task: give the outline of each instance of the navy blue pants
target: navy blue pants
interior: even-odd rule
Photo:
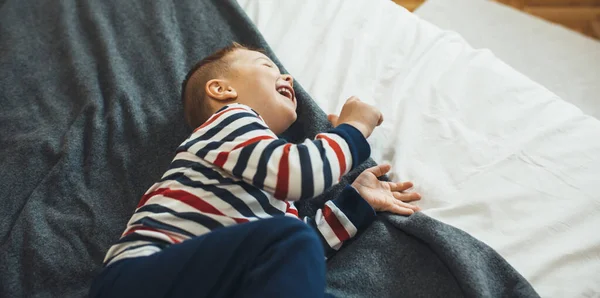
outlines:
[[[220,229],[172,246],[156,254],[119,261],[105,268],[94,282],[90,291],[90,297],[276,297],[323,297],[325,289],[325,266],[324,253],[319,239],[312,229],[299,220],[282,216]]]

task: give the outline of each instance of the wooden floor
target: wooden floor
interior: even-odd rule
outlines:
[[[562,25],[573,30],[594,38],[600,39],[600,0],[493,0],[525,12]],[[422,4],[425,0],[392,0],[412,11]]]

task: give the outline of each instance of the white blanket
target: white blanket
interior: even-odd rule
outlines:
[[[356,95],[365,101],[376,105],[384,112],[385,122],[370,139],[376,161],[393,163],[395,179],[414,181],[423,198],[420,204],[428,215],[464,230],[494,248],[528,279],[542,296],[565,297],[600,294],[600,173],[600,122],[503,63],[487,50],[474,50],[457,34],[443,31],[389,1],[343,1],[266,1],[238,0],[288,69],[326,112],[338,112],[348,96]]]

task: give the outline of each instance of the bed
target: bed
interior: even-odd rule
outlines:
[[[329,113],[338,112],[347,96],[355,95],[381,108],[386,120],[372,140],[376,162],[391,162],[396,171],[394,178],[414,180],[424,198],[420,204],[426,214],[464,230],[493,247],[527,278],[542,297],[575,297],[600,295],[600,199],[600,122],[595,117],[600,117],[600,43],[488,1],[428,1],[413,15],[389,1],[334,1],[320,2],[239,0],[242,6],[284,63],[309,92],[323,110]],[[492,47],[492,51],[474,49],[457,33],[441,30],[418,16],[451,30],[463,32],[476,47]],[[495,52],[514,67],[509,66],[496,56]]]
[[[469,296],[536,296],[519,272],[544,296],[598,295],[598,237],[591,228],[598,226],[599,196],[594,192],[600,165],[600,122],[496,59],[489,51],[473,50],[458,34],[442,31],[388,1],[239,1],[247,15],[232,1],[159,1],[149,4],[143,1],[0,1],[0,149],[2,198],[0,202],[0,297],[83,297],[109,245],[117,239],[143,191],[160,175],[172,157],[173,150],[186,134],[178,99],[179,84],[188,67],[198,59],[233,40],[267,49],[267,54],[296,77],[300,117],[287,136],[295,141],[329,128],[324,112],[338,112],[345,98],[353,94],[382,108],[387,119],[371,140],[374,161],[392,163],[395,169],[393,179],[411,179],[425,198],[421,204],[426,212],[405,218],[384,216],[329,262],[331,292],[340,296],[456,295]],[[315,208],[309,203],[301,212]],[[346,184],[355,172],[341,182]]]

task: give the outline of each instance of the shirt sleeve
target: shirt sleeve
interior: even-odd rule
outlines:
[[[313,228],[317,233],[322,242],[324,249],[326,258],[329,258],[339,250],[345,241],[355,236],[358,232],[363,230],[371,224],[376,217],[376,213],[372,207],[368,204],[352,186],[346,186],[340,195],[336,199],[326,202],[324,207],[318,210],[314,217],[306,217],[302,220]],[[294,207],[289,213],[296,212],[297,217],[297,211]]]
[[[295,200],[317,196],[339,181],[342,176],[366,160],[370,155],[370,146],[361,133],[351,125],[343,124],[328,132],[319,134],[312,140],[306,140],[301,144],[293,144],[277,137],[266,125],[260,116],[247,106],[236,104],[225,107],[216,113],[193,133],[178,149],[178,153],[184,151],[196,155],[206,162],[214,165],[231,175],[274,195],[279,200]]]

